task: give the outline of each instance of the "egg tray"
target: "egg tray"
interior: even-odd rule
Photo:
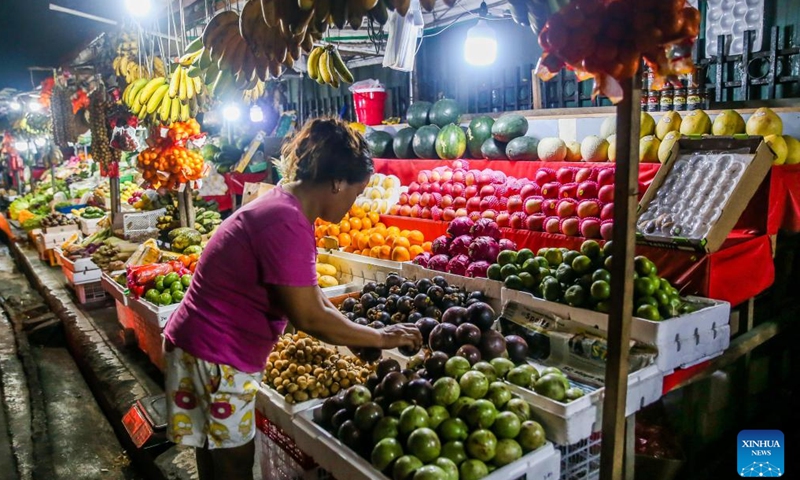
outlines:
[[[641,213],[637,221],[637,231],[646,235],[659,235],[669,237],[680,237],[698,241],[705,237],[722,214],[723,209],[730,199],[734,189],[754,157],[748,153],[695,152],[689,156],[677,160],[646,210]]]
[[[765,0],[707,0],[705,37],[706,41],[706,56],[709,58],[717,56],[718,44],[718,37],[721,35],[725,36],[725,55],[739,55],[743,53],[745,31],[755,31],[751,44],[752,51],[759,51],[762,45],[764,28]]]

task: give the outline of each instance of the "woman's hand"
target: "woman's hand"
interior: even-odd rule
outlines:
[[[418,328],[412,324],[395,324],[379,330],[382,334],[382,340],[381,349],[391,349],[401,347],[408,347],[417,350],[421,348],[422,344],[422,337]]]

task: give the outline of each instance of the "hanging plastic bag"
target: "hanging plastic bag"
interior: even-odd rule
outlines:
[[[413,71],[415,57],[417,49],[417,39],[421,34],[424,27],[420,10],[419,0],[412,0],[406,16],[401,16],[396,10],[390,13],[388,23],[388,36],[386,50],[384,57],[383,66],[401,71]]]

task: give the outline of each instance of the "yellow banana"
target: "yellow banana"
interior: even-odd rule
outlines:
[[[172,101],[167,94],[162,98],[162,102],[160,107],[159,114],[160,119],[163,123],[167,123],[169,121],[171,104]]]
[[[147,103],[147,111],[149,115],[155,112],[161,103],[169,88],[167,84],[162,84],[150,98]]]
[[[307,63],[307,68],[309,79],[317,80],[319,76],[319,58],[323,51],[322,47],[317,47],[312,50],[308,56]]]
[[[202,77],[195,77],[190,80],[194,83],[194,88],[196,95],[201,95],[203,91],[203,82],[201,78]]]
[[[165,77],[156,77],[149,81],[145,87],[142,90],[139,97],[139,103],[142,104],[147,103],[152,95],[159,87],[165,83]]]
[[[180,80],[179,91],[178,95],[181,101],[185,101],[188,97],[187,92],[187,87],[188,79],[185,68],[179,68],[180,74]]]
[[[181,107],[179,98],[174,98],[171,100],[170,117],[170,124],[179,120]]]
[[[330,84],[332,81],[332,73],[329,69],[329,54],[327,50],[323,49],[323,51],[320,55],[318,64],[319,72],[318,82],[325,84]]]
[[[349,83],[353,83],[354,79],[353,75],[347,67],[342,58],[337,48],[333,48],[331,52],[331,56],[333,57],[333,63],[335,70],[339,75],[344,82]]]
[[[126,99],[123,99],[126,105],[130,106],[137,98],[139,93],[144,87],[148,83],[148,79],[138,79],[130,84],[130,90],[128,94]]]
[[[194,80],[188,77],[188,73],[186,69],[184,69],[183,78],[182,82],[186,84],[186,94],[188,99],[194,98],[195,94],[195,85]]]
[[[181,79],[182,77],[180,71],[183,69],[179,66],[176,66],[174,71],[171,76],[170,81],[168,93],[170,98],[174,98],[178,95]]]
[[[188,102],[186,103],[181,103],[180,106],[180,120],[183,122],[188,121],[190,117],[190,110]]]

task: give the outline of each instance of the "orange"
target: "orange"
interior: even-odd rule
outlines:
[[[370,219],[365,217],[366,218],[362,218],[362,229],[367,230],[373,228],[373,225]]]
[[[382,234],[378,233],[374,233],[369,236],[369,243],[370,247],[383,246],[385,243],[385,239]]]
[[[343,250],[347,253],[357,253],[357,251],[354,246],[355,245],[351,245],[347,247]]]
[[[380,258],[381,252],[381,246],[375,246],[371,248],[369,252],[369,256],[373,258]]]
[[[414,230],[412,231],[411,231],[408,237],[412,245],[422,245],[425,241],[424,235],[419,231],[418,230]]]
[[[352,239],[348,233],[341,233],[338,235],[338,239],[340,247],[345,247],[345,248],[350,246],[352,242]]]
[[[405,230],[405,229],[400,232],[400,236],[408,238],[411,232],[409,231],[411,230]]]
[[[350,228],[353,230],[362,230],[363,224],[362,226],[362,222],[360,218],[355,217],[350,219]]]
[[[339,225],[335,224],[332,224],[327,227],[327,235],[334,237],[338,237],[340,230]]]
[[[316,238],[320,238],[325,236],[327,231],[327,226],[322,225],[315,227],[315,236]]]
[[[404,237],[396,237],[393,244],[392,243],[393,248],[399,247],[403,247],[408,248],[411,246],[409,239]]]
[[[409,250],[404,247],[398,247],[392,250],[391,260],[399,262],[406,262],[411,260],[411,256]]]
[[[345,219],[340,222],[339,227],[341,232],[344,233],[349,233],[351,229],[351,225],[349,221],[350,220]]]
[[[325,247],[325,243],[323,238],[320,238],[317,243],[317,247],[322,248],[324,248]]]
[[[357,241],[357,245],[360,250],[364,250],[368,248],[369,246],[369,236],[362,234],[358,236]]]
[[[370,249],[368,248],[361,250],[360,255],[369,257],[370,255]]]
[[[379,233],[385,237],[386,237],[388,232],[387,231],[386,226],[380,223],[373,227],[373,231],[376,233]]]
[[[368,213],[368,217],[372,223],[373,224],[377,224],[380,220],[380,216],[378,212],[371,211]]]
[[[424,251],[423,247],[416,245],[409,247],[409,252],[411,257],[414,258],[423,253],[424,253]]]
[[[390,246],[388,245],[384,245],[380,247],[380,258],[382,259],[389,260],[391,257],[392,250]]]
[[[351,217],[362,218],[362,219],[366,216],[366,212],[360,207],[353,205],[355,206],[351,207],[350,212],[349,212]]]
[[[395,226],[391,226],[387,228],[387,236],[396,236],[400,235],[400,229]]]
[[[432,242],[424,242],[422,245],[422,249],[426,252],[431,252],[432,248]]]

